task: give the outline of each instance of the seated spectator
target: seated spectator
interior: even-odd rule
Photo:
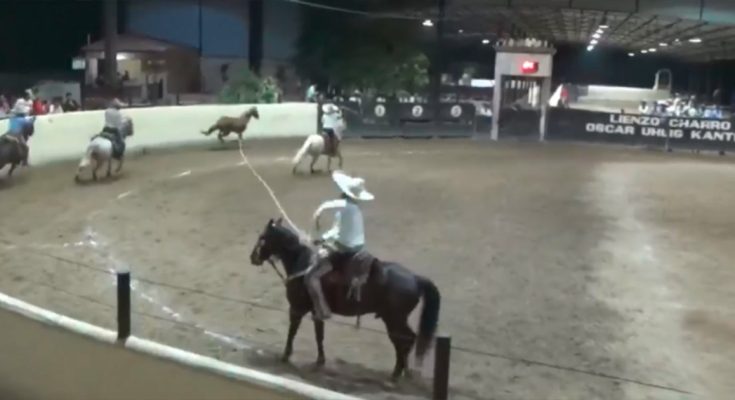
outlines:
[[[65,112],[69,112],[78,111],[80,108],[79,103],[72,97],[71,93],[66,93],[64,101],[62,104],[63,110]]]
[[[639,112],[642,114],[651,114],[652,109],[651,109],[646,101],[641,101],[639,107]]]

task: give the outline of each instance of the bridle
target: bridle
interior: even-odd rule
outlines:
[[[275,263],[274,259],[276,256],[271,254],[269,257],[261,260],[261,265],[264,261],[268,263],[279,277],[284,285],[286,285],[291,281],[306,275],[311,269],[309,268],[303,271],[298,272],[292,275],[286,276],[280,271]],[[253,255],[256,254],[260,257],[261,249],[265,241],[264,234],[261,234],[253,251]],[[251,263],[253,258],[251,254]]]

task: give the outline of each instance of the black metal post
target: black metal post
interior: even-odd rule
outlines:
[[[444,335],[436,337],[435,357],[433,389],[433,400],[446,400],[448,399],[450,359],[451,353],[451,337],[449,336]]]
[[[131,332],[131,317],[130,272],[117,272],[117,310],[118,332],[118,340],[123,341],[129,337]]]
[[[430,78],[431,89],[430,100],[433,110],[433,116],[435,124],[440,124],[440,107],[441,85],[441,76],[444,69],[444,62],[443,45],[445,30],[445,10],[446,0],[437,0],[438,16],[436,24],[436,42],[433,56],[431,61]]]
[[[104,0],[104,49],[105,77],[108,87],[115,87],[117,83],[117,45],[118,23],[118,0]]]
[[[264,9],[264,0],[249,0],[248,4],[249,6],[249,66],[252,71],[257,74],[260,74],[263,59],[264,35],[264,20],[265,16]]]

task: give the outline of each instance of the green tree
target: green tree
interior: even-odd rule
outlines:
[[[346,89],[375,89],[384,93],[393,93],[401,90],[418,91],[428,84],[428,58],[421,52],[421,35],[426,34],[426,30],[418,21],[368,18],[363,16],[332,12],[316,9],[304,9],[305,16],[301,34],[297,44],[296,66],[301,76],[320,82],[334,84]],[[339,3],[343,7],[355,6],[355,1],[344,1]],[[369,3],[376,8],[380,1],[373,1]]]
[[[223,103],[274,103],[278,101],[280,89],[274,79],[269,78],[261,79],[249,69],[244,69],[237,72],[234,78],[229,81],[222,89],[219,94],[219,101]]]

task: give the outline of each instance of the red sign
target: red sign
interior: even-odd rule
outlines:
[[[522,64],[521,68],[521,72],[525,74],[530,74],[539,72],[538,71],[539,63],[534,61],[524,61]]]

